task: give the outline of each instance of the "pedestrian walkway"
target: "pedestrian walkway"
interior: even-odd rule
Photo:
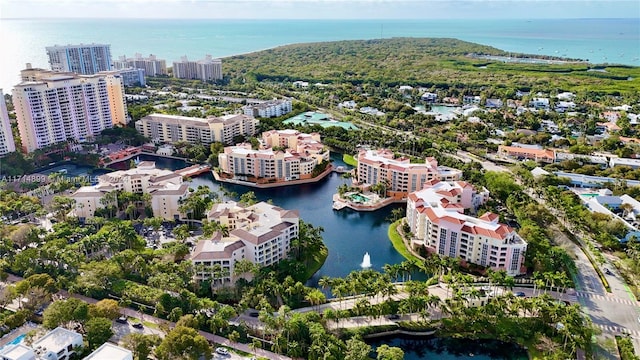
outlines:
[[[587,292],[579,291],[575,294],[579,298],[583,298],[608,301],[633,306],[640,307],[637,301],[635,302],[627,299],[623,299],[610,294],[608,295],[603,295]]]
[[[639,339],[640,339],[640,331],[635,330],[631,330],[623,327],[613,325],[595,324],[593,324],[604,332],[609,333],[616,335],[624,335],[626,334],[634,338]]]

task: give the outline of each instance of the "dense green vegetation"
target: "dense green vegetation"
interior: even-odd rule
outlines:
[[[630,338],[620,336],[616,336],[616,340],[621,360],[636,360],[640,359],[640,357],[635,354],[634,347],[632,342]]]
[[[557,65],[537,65],[501,62],[467,56],[472,53],[508,56],[504,51],[489,47],[453,39],[394,38],[390,39],[329,42],[290,45],[248,54],[226,58],[224,64],[225,78],[233,84],[253,79],[259,81],[291,82],[298,80],[327,83],[350,83],[356,85],[372,84],[389,86],[410,85],[454,90],[458,92],[479,91],[489,87],[504,95],[515,93],[516,89],[549,88],[562,88],[568,91],[583,91],[610,92],[637,91],[640,80],[640,68],[621,66],[603,67],[604,72],[588,71],[592,66],[582,63],[568,63]]]

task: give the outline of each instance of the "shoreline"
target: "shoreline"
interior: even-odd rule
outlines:
[[[258,184],[253,182],[235,179],[225,179],[221,178],[219,174],[214,170],[210,172],[213,174],[215,180],[221,183],[225,183],[239,185],[261,189],[265,189],[281,187],[314,183],[316,183],[324,179],[331,173],[335,170],[332,164],[329,164],[325,170],[317,176],[313,178],[309,179],[298,180],[294,180],[283,182],[264,184]]]

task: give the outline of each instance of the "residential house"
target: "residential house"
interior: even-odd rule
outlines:
[[[48,360],[67,360],[76,354],[77,349],[83,347],[84,343],[82,335],[78,333],[61,327],[57,327],[49,332],[41,338],[32,343],[32,347],[34,350],[37,357]]]

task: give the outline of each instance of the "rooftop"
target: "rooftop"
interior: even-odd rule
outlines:
[[[41,347],[51,351],[57,352],[61,349],[66,347],[71,344],[78,342],[82,343],[82,336],[75,332],[61,327],[57,327],[49,332],[44,336],[33,343],[32,346],[35,349]]]
[[[110,343],[105,343],[83,359],[85,360],[132,360],[133,356],[132,352],[129,350],[115,345]]]

